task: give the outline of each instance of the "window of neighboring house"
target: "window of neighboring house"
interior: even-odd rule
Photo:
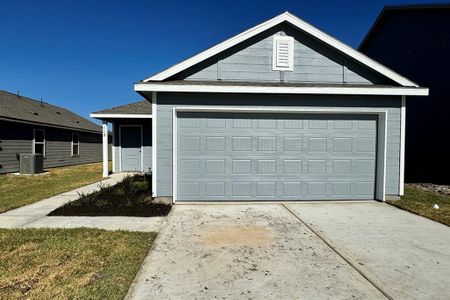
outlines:
[[[74,133],[72,135],[72,156],[78,156],[79,154],[79,135]]]
[[[42,154],[45,158],[45,141],[46,143],[45,136],[45,130],[43,129],[34,129],[33,134],[33,153],[40,154]]]

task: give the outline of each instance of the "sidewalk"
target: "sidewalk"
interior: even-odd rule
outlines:
[[[57,195],[4,213],[0,214],[0,228],[75,228],[80,227],[97,228],[109,230],[151,231],[159,231],[161,225],[164,219],[163,217],[153,217],[149,218],[143,217],[83,217],[47,216],[48,213],[68,202],[76,200],[81,193],[88,194],[98,190],[101,185],[106,186],[111,186],[117,184],[128,174],[122,173],[110,175],[110,178]]]

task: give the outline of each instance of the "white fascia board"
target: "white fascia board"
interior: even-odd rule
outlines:
[[[110,118],[130,118],[137,119],[135,118],[141,119],[145,119],[152,118],[152,115],[150,114],[98,114],[94,113],[89,115],[91,116],[89,117],[101,119]]]
[[[144,82],[155,81],[162,81],[184,70],[242,42],[283,22],[287,22],[311,35],[332,47],[370,68],[403,86],[418,87],[418,85],[390,69],[375,61],[351,47],[327,34],[317,28],[293,15],[288,12],[286,12],[245,31],[231,38],[196,55],[173,66],[142,81]]]
[[[428,88],[385,87],[376,88],[374,87],[301,87],[259,86],[229,86],[207,85],[172,85],[153,83],[138,83],[134,85],[135,92],[136,91],[169,92],[182,92],[205,93],[247,93],[270,94],[323,94],[346,95],[388,95],[411,96],[427,96],[429,91]]]

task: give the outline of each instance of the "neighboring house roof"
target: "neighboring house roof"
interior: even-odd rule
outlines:
[[[152,105],[150,101],[146,100],[142,100],[124,105],[114,107],[95,112],[90,115],[92,117],[101,119],[104,118],[109,118],[132,117],[147,117],[151,116],[152,110]]]
[[[415,4],[411,5],[403,5],[389,6],[385,6],[382,10],[364,38],[359,45],[358,50],[362,50],[384,21],[389,15],[396,14],[403,14],[411,12],[423,11],[432,10],[450,10],[450,4]]]
[[[327,34],[317,28],[293,15],[289,12],[285,12],[267,21],[237,35],[192,57],[177,64],[144,80],[140,83],[136,84],[137,90],[139,90],[139,85],[143,83],[156,82],[167,80],[172,76],[181,72],[201,62],[259,34],[284,22],[288,23],[298,29],[312,36],[327,45],[348,56],[372,70],[392,80],[402,86],[409,87],[418,87],[417,84],[404,77],[364,55],[356,50]]]
[[[90,121],[64,108],[53,105],[26,97],[1,90],[0,91],[0,119],[8,120],[16,122],[28,123],[44,125],[84,131],[101,132],[101,127]]]

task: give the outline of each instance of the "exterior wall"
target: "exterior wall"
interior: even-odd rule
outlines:
[[[23,153],[32,153],[33,129],[45,129],[46,149],[46,155],[44,159],[44,168],[56,167],[80,164],[98,162],[102,160],[102,138],[101,133],[96,134],[73,130],[61,129],[57,128],[5,121],[0,121],[0,173],[17,172],[19,169],[19,163],[18,154]],[[78,133],[80,145],[79,156],[72,156],[71,151],[72,133]]]
[[[450,184],[450,160],[448,156],[450,141],[447,137],[450,130],[450,123],[448,119],[448,112],[450,108],[450,96],[448,74],[450,67],[450,44],[448,28],[450,28],[450,9],[441,9],[443,8],[409,10],[387,10],[380,21],[360,49],[363,53],[416,82],[420,85],[430,89],[430,95],[426,97],[408,97],[406,109],[406,145],[405,176],[406,182],[431,182],[441,184]]]
[[[181,74],[175,79],[198,80],[249,81],[256,82],[292,82],[315,83],[340,83],[361,84],[386,83],[386,79],[374,74],[356,63],[317,41],[311,37],[297,30],[293,30],[286,26],[280,26],[272,30],[228,52],[197,67],[190,71]],[[294,37],[294,70],[290,72],[286,71],[272,71],[273,39],[274,35],[288,35]]]
[[[363,107],[384,108],[388,110],[387,138],[386,195],[399,195],[400,161],[400,143],[401,97],[373,96],[319,96],[297,95],[246,95],[208,94],[158,93],[156,109],[157,154],[156,158],[157,164],[156,177],[157,183],[156,196],[172,196],[172,170],[173,166],[172,157],[173,153],[172,142],[173,107],[187,105],[210,105],[264,107],[282,107],[299,108],[303,107],[316,108],[326,108],[346,107],[359,108]]]
[[[110,121],[114,123],[114,142],[113,146],[115,155],[114,160],[115,168],[115,172],[121,172],[120,167],[120,156],[119,154],[121,150],[120,145],[120,125],[142,125],[143,133],[143,171],[146,172],[151,170],[152,164],[152,127],[152,123],[151,119],[136,120],[126,119],[115,119],[115,120]]]

